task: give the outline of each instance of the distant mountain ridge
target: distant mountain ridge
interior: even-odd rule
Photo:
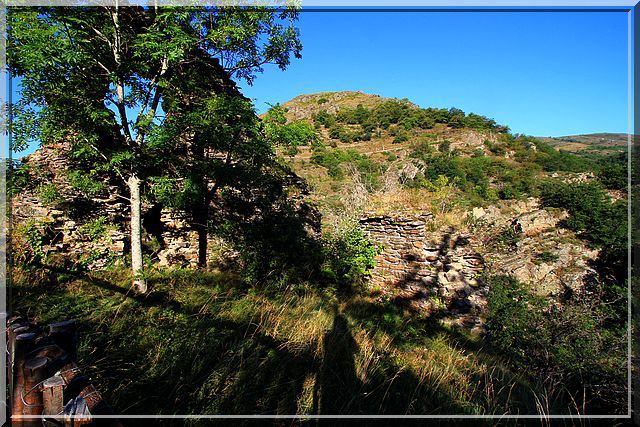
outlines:
[[[628,134],[622,133],[595,133],[589,134],[572,135],[559,137],[537,137],[541,140],[559,149],[575,153],[596,151],[601,152],[619,152],[627,149],[628,141]]]

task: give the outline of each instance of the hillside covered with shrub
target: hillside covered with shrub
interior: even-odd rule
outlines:
[[[627,201],[626,154],[569,153],[533,137],[511,133],[508,127],[483,116],[455,109],[421,108],[410,102],[351,92],[304,95],[272,108],[262,118],[260,131],[274,155],[248,178],[222,192],[208,226],[216,237],[206,269],[156,265],[162,244],[148,228],[144,248],[149,293],[140,295],[132,290],[126,262],[113,259],[95,272],[89,261],[72,265],[60,263],[41,224],[29,223],[16,228],[14,257],[21,265],[13,271],[14,309],[44,323],[70,317],[82,320],[80,357],[119,413],[322,414],[593,414],[626,413]],[[424,239],[440,242],[406,263],[433,270],[440,283],[415,278],[421,289],[412,297],[423,305],[406,302],[404,283],[384,279],[388,271],[380,268],[390,248],[374,242],[364,219],[410,217],[429,214]],[[16,192],[30,192],[43,206],[59,209],[70,195],[30,181],[28,168],[15,170],[12,184]],[[80,226],[84,241],[104,242],[109,236],[109,219],[98,219]],[[146,202],[166,206],[172,191],[158,186]],[[473,278],[462,278],[468,258],[477,264]],[[372,285],[372,273],[380,274],[383,280]]]

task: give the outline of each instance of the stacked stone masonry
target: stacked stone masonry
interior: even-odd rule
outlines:
[[[382,251],[376,258],[377,263],[370,280],[372,288],[378,288],[384,293],[413,310],[429,315],[437,313],[458,316],[473,315],[472,324],[479,324],[478,314],[485,309],[488,290],[479,279],[484,270],[484,260],[469,244],[470,236],[450,230],[438,231],[431,231],[432,214],[426,214],[410,216],[400,215],[363,217],[360,221],[367,235]]]
[[[32,224],[45,236],[42,250],[45,255],[60,254],[69,263],[84,262],[89,269],[101,269],[114,260],[122,260],[129,252],[129,213],[127,196],[117,182],[106,180],[104,188],[88,200],[83,200],[82,214],[74,214],[79,200],[78,193],[68,182],[68,146],[61,144],[48,144],[22,160],[28,166],[29,174],[37,181],[36,185],[19,193],[12,198],[12,226],[17,229],[26,224]],[[153,206],[143,205],[144,242],[155,251],[151,254],[162,265],[193,267],[198,266],[198,233],[193,228],[184,213],[165,209],[153,215]],[[90,238],[83,230],[83,226],[98,218],[105,218],[105,230],[99,238]],[[64,201],[62,207],[56,203],[45,203],[39,191],[50,184],[54,185],[59,196]]]

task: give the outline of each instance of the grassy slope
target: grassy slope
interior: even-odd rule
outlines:
[[[406,142],[394,143],[394,137],[387,131],[381,131],[380,136],[374,133],[370,141],[344,143],[330,138],[326,128],[319,129],[319,135],[324,145],[334,145],[337,150],[354,150],[386,168],[400,167],[407,160],[416,143],[429,143],[436,152],[440,143],[445,140],[452,143],[452,147],[457,149],[460,154],[470,155],[476,147],[468,144],[469,140],[474,140],[476,146],[481,145],[484,139],[494,139],[490,131],[478,132],[465,129],[452,129],[442,124],[437,124],[431,129],[422,129],[416,128],[406,132],[410,138]],[[326,169],[311,162],[313,152],[311,147],[299,147],[299,153],[292,157],[280,153],[291,165],[295,171],[309,183],[311,192],[309,199],[317,203],[320,210],[325,213],[343,205],[344,195],[352,186],[351,178],[347,175],[342,179],[332,179],[327,173]],[[321,110],[325,110],[333,114],[343,108],[355,108],[358,104],[371,109],[390,98],[358,92],[323,92],[315,94],[301,95],[281,105],[288,109],[287,115],[288,121],[301,120],[312,122],[312,117]],[[377,192],[369,197],[366,210],[379,213],[390,210],[400,210],[421,211],[431,208],[431,195],[425,190],[416,190],[397,188],[392,191]],[[358,125],[342,125],[349,130],[358,129]],[[417,108],[419,108],[408,101],[402,100]]]
[[[605,155],[609,154],[613,154],[626,151],[628,148],[628,138],[627,134],[606,133],[597,133],[595,134],[575,135],[559,137],[541,137],[540,139],[557,148],[578,154],[592,153],[596,153]]]
[[[300,414],[360,413],[367,414],[438,413],[442,414],[535,413],[535,390],[506,369],[502,360],[476,342],[434,324],[408,317],[365,296],[339,297],[303,287],[280,294],[242,290],[230,275],[183,270],[170,272],[154,272],[150,280],[153,291],[146,297],[134,297],[128,290],[127,272],[115,271],[63,279],[64,284],[34,283],[34,277],[14,272],[14,312],[28,314],[41,323],[70,318],[80,319],[82,325],[80,360],[119,413],[192,413],[253,414],[257,413]]]

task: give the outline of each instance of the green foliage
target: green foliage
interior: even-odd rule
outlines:
[[[495,144],[488,140],[484,140],[484,144],[491,153],[497,156],[504,156],[506,152],[505,147],[499,144]]]
[[[368,190],[374,190],[380,187],[380,175],[385,171],[385,166],[354,150],[326,149],[321,149],[315,151],[311,159],[312,163],[322,166],[327,169],[328,175],[334,179],[341,180],[345,178],[344,167],[351,164],[360,175],[360,177]]]
[[[517,244],[521,237],[521,234],[512,227],[507,227],[499,233],[494,236],[493,240],[493,244],[497,245],[498,249],[510,251],[515,250]]]
[[[303,146],[311,146],[319,144],[319,138],[313,126],[305,121],[295,121],[288,123],[285,115],[286,111],[283,107],[276,105],[268,111],[263,121],[265,126],[265,133],[268,141],[273,144],[285,147],[289,155],[294,156],[298,151],[298,147]]]
[[[537,176],[541,170],[538,165],[531,163],[506,163],[506,160],[489,156],[467,157],[460,157],[448,151],[449,147],[446,141],[439,145],[441,153],[434,153],[433,147],[427,142],[423,142],[414,146],[410,156],[420,160],[425,164],[424,172],[417,175],[415,180],[406,184],[412,187],[421,186],[421,180],[433,181],[440,175],[446,176],[451,180],[472,199],[492,201],[499,197],[505,199],[520,198],[526,194],[533,195],[537,194],[538,188],[538,181]],[[497,190],[491,187],[492,181]]]
[[[559,260],[559,256],[558,255],[548,251],[544,251],[535,255],[534,263],[551,263],[555,262]]]
[[[42,184],[38,186],[37,191],[40,200],[43,204],[48,205],[54,206],[64,200],[63,199],[57,187],[53,182],[49,184]]]
[[[28,165],[20,164],[14,160],[12,163],[7,162],[7,184],[7,196],[12,197],[34,185],[32,176],[31,176]]]
[[[395,143],[403,142],[407,140],[401,130],[406,132],[415,129],[431,129],[438,123],[448,124],[453,127],[466,127],[478,130],[495,130],[499,132],[507,132],[508,128],[496,124],[493,120],[474,114],[467,116],[459,109],[421,109],[411,104],[406,100],[387,99],[377,104],[371,109],[360,104],[354,108],[341,108],[334,116],[323,109],[312,117],[316,127],[323,126],[330,130],[331,138],[340,140],[344,142],[350,142],[354,139],[345,128],[336,123],[354,126],[359,125],[364,135],[371,134],[381,130],[389,130],[391,136],[397,137]]]
[[[420,159],[429,159],[431,154],[433,154],[434,150],[430,142],[422,140],[417,143],[412,145],[412,150],[409,157]]]
[[[404,132],[401,132],[393,139],[392,143],[396,144],[405,142],[409,140],[409,136]]]
[[[487,280],[491,290],[489,297],[487,324],[490,333],[489,337],[493,345],[517,357],[522,361],[527,361],[531,360],[536,363],[545,362],[533,357],[529,350],[537,349],[539,352],[548,347],[551,331],[545,328],[545,321],[541,308],[544,300],[532,294],[521,284],[515,279],[509,276],[494,276]]]
[[[362,230],[357,222],[345,220],[336,226],[334,230],[325,234],[324,241],[324,255],[325,261],[322,267],[322,271],[329,280],[334,281],[340,286],[350,288],[361,285],[375,265],[375,258],[380,251],[371,241],[366,238]]]
[[[279,104],[277,104],[272,106],[267,112],[264,117],[263,122],[268,125],[285,125],[287,122],[286,113],[289,110]]]
[[[607,313],[603,311],[598,299],[591,297],[585,301],[578,300],[552,305],[543,298],[533,294],[514,278],[507,276],[494,276],[486,279],[490,289],[487,322],[490,342],[503,352],[510,355],[524,370],[540,380],[548,380],[550,375],[572,389],[584,389],[587,400],[583,403],[593,409],[604,404],[611,404],[612,400],[622,406],[625,377],[625,349],[624,330],[607,328]],[[600,388],[608,383],[607,392]]]
[[[546,171],[552,172],[556,171],[579,172],[583,172],[596,169],[594,162],[583,157],[578,156],[562,150],[557,150],[547,144],[537,140],[535,143],[537,150],[533,157],[533,161],[541,166]]]
[[[544,206],[566,209],[570,215],[564,223],[568,228],[582,233],[583,237],[597,246],[612,249],[622,249],[627,247],[627,207],[626,202],[621,200],[614,203],[610,201],[607,194],[598,183],[587,183],[569,184],[557,181],[548,181],[542,188],[541,199]]]
[[[334,125],[336,121],[335,116],[330,114],[326,110],[322,110],[313,116],[314,123],[318,126],[323,126],[326,128],[330,128]]]
[[[105,188],[104,183],[81,170],[72,170],[67,173],[67,178],[71,188],[81,193],[87,197],[93,197]]]
[[[114,256],[108,251],[106,255],[102,250],[96,248],[81,255],[77,261],[74,266],[74,271],[79,272],[87,271],[93,262],[106,259],[107,265],[112,264]]]
[[[601,163],[603,163],[598,172],[598,179],[606,189],[620,190],[626,190],[629,182],[628,173],[628,163],[627,165],[628,157],[626,152],[623,154],[609,158],[605,158]]]
[[[8,15],[8,49],[11,76],[20,79],[19,103],[15,110],[14,148],[23,148],[35,141],[52,142],[64,141],[70,145],[70,158],[74,169],[117,177],[125,183],[145,190],[153,177],[186,181],[182,188],[192,203],[184,203],[193,211],[207,211],[208,180],[216,181],[216,188],[244,181],[244,177],[232,179],[233,172],[242,169],[242,174],[257,175],[273,157],[272,147],[262,134],[251,102],[241,96],[230,76],[251,83],[267,62],[285,70],[292,56],[299,58],[302,47],[294,24],[299,12],[295,7],[278,8],[242,7],[132,7],[110,8],[70,7],[14,8]],[[309,129],[296,125],[286,137],[292,139],[309,138]],[[90,192],[96,188],[77,174],[76,184]],[[43,198],[52,200],[54,195],[48,191]],[[140,240],[130,243],[139,248]],[[213,151],[224,156],[209,156]]]
[[[338,124],[334,124],[329,130],[329,134],[330,138],[339,140],[344,143],[352,142],[353,136],[349,130],[343,126]]]
[[[451,150],[451,142],[447,140],[443,140],[445,141],[440,142],[438,146],[438,151],[441,153],[445,154],[449,154]]]
[[[178,180],[166,177],[153,177],[149,179],[150,187],[147,196],[150,200],[163,206],[189,211],[201,201],[204,196],[204,189],[199,181],[190,177],[182,180]]]
[[[328,102],[329,101],[326,97],[322,97],[318,99],[317,102],[320,105]]]
[[[12,262],[16,265],[28,267],[38,265],[44,260],[45,256],[43,249],[45,242],[45,233],[43,232],[44,224],[31,220],[15,227],[11,232],[10,238],[11,240],[10,250]]]
[[[351,149],[347,150],[333,149],[322,149],[314,151],[314,152],[311,158],[312,163],[325,167],[330,176],[336,179],[341,179],[345,176],[340,164],[351,163],[367,162],[367,157]]]
[[[108,228],[107,218],[104,216],[99,216],[99,217],[85,223],[78,227],[78,233],[87,239],[91,241],[95,242],[99,241],[107,235],[107,226]]]

